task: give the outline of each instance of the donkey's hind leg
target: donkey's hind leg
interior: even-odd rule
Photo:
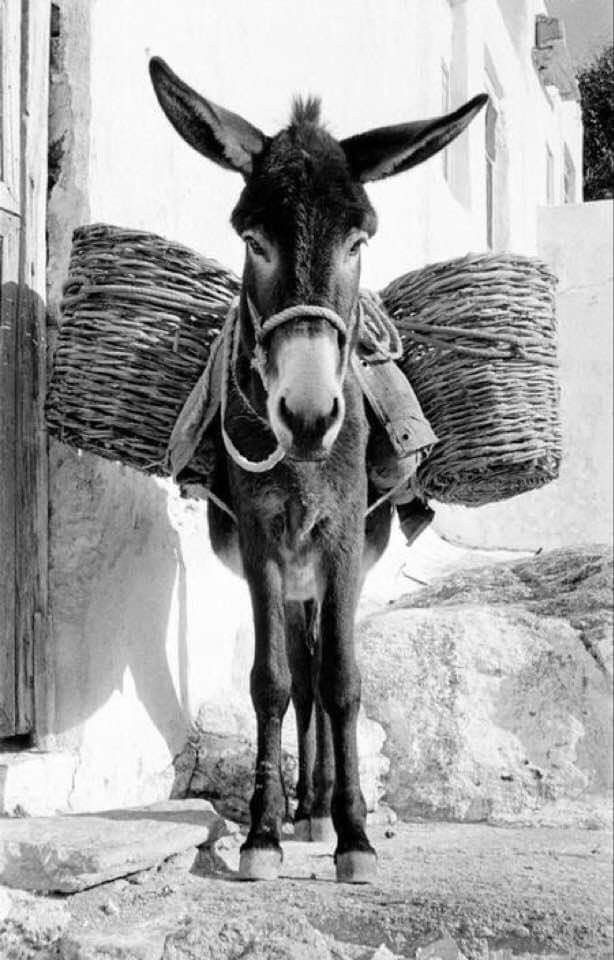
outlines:
[[[314,654],[310,634],[310,608],[300,600],[285,604],[286,639],[291,678],[291,696],[295,711],[298,743],[298,759],[299,773],[297,785],[297,796],[298,804],[294,817],[296,840],[311,840],[310,820],[313,800],[313,772],[316,748],[314,698],[313,692],[314,672]]]

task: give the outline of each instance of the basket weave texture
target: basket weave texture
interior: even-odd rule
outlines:
[[[558,476],[562,453],[557,371],[554,296],[556,279],[546,265],[535,259],[510,254],[472,255],[411,272],[392,282],[380,295],[399,329],[405,349],[401,365],[440,441],[417,473],[417,481],[424,497],[472,506],[498,501],[546,484]]]
[[[151,474],[167,475],[165,461],[167,444],[175,422],[187,396],[206,365],[212,343],[240,286],[237,277],[218,263],[157,235],[100,224],[79,227],[74,233],[68,279],[63,290],[62,321],[47,404],[47,420],[50,432],[65,442]],[[212,468],[205,450],[200,465],[196,457],[195,470],[200,469],[205,480]]]
[[[500,500],[547,483],[558,475],[561,454],[554,316],[554,277],[542,263],[530,258],[508,255],[472,255],[403,275],[381,293],[385,307],[396,322],[405,348],[402,367],[440,440],[417,473],[418,489],[423,496],[445,502],[476,505]],[[207,363],[210,347],[240,286],[237,277],[218,263],[153,234],[96,223],[75,230],[68,279],[64,287],[63,316],[47,403],[49,432],[66,442],[150,474],[167,475],[166,450],[172,429],[185,400]],[[214,450],[201,448],[191,470],[207,484],[213,468]]]

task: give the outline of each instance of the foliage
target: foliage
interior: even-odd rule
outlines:
[[[610,45],[591,63],[580,70],[578,80],[580,88],[584,128],[584,200],[594,200],[614,198],[614,45]]]

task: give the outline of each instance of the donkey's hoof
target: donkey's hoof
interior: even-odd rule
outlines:
[[[272,848],[252,847],[241,851],[239,865],[239,879],[244,880],[272,880],[278,877],[282,861],[282,854],[280,849]]]
[[[295,822],[294,827],[294,840],[301,842],[308,842],[312,839],[311,832],[311,823],[309,818],[303,818]]]
[[[363,884],[375,882],[377,871],[377,858],[374,852],[364,851],[351,851],[336,855],[336,873],[338,882]]]
[[[336,841],[336,834],[331,817],[312,817],[310,821],[311,833],[311,840],[314,842],[331,843]]]

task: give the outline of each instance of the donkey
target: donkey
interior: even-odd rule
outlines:
[[[431,157],[461,133],[488,100],[481,94],[447,116],[375,129],[338,142],[321,125],[318,99],[295,100],[289,125],[271,138],[241,117],[201,97],[156,57],[149,62],[152,82],[163,112],[186,142],[214,163],[241,174],[245,183],[230,220],[246,246],[228,393],[228,405],[240,400],[233,423],[241,443],[261,458],[253,462],[238,456],[219,420],[215,429],[220,454],[208,510],[210,540],[217,555],[244,575],[250,590],[255,630],[255,653],[250,685],[257,721],[257,756],[249,833],[240,853],[240,877],[253,880],[277,877],[282,859],[280,840],[284,797],[280,775],[281,725],[291,697],[296,713],[300,749],[295,834],[314,840],[325,835],[331,818],[337,838],[335,856],[337,880],[369,883],[376,874],[376,855],[366,835],[366,805],[360,790],[356,732],[361,686],[353,639],[354,616],[365,573],[387,547],[393,509],[386,501],[364,518],[369,504],[376,499],[367,474],[368,446],[378,428],[366,406],[351,360],[356,347],[361,248],[376,231],[377,220],[363,184],[397,174]],[[218,504],[231,505],[234,519]]]

